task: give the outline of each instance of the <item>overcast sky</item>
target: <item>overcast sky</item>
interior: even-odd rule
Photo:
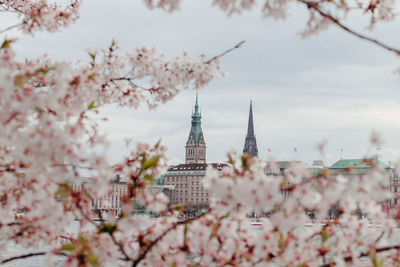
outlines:
[[[399,58],[369,43],[360,40],[334,27],[306,40],[301,39],[298,34],[304,27],[308,15],[302,6],[294,5],[289,9],[289,17],[282,22],[263,18],[259,10],[229,17],[211,5],[211,0],[186,0],[178,13],[168,14],[161,11],[148,11],[140,0],[84,1],[79,21],[63,32],[51,34],[45,33],[36,34],[34,38],[11,31],[8,36],[21,36],[15,47],[20,58],[30,58],[46,53],[53,59],[73,61],[86,58],[85,48],[107,48],[112,39],[116,39],[122,50],[130,51],[139,46],[155,47],[172,57],[184,50],[196,55],[203,53],[211,57],[231,47],[241,40],[246,40],[246,45],[222,58],[222,67],[229,75],[200,90],[199,99],[202,112],[202,126],[207,146],[207,160],[212,163],[226,160],[226,152],[233,148],[242,152],[247,125],[249,101],[253,100],[255,130],[260,157],[291,161],[294,157],[307,163],[319,157],[314,148],[317,142],[327,139],[325,161],[330,165],[340,158],[340,150],[343,149],[343,158],[360,158],[368,151],[370,133],[374,128],[381,133],[385,142],[379,152],[384,162],[400,160],[400,76],[393,71],[400,66]],[[107,133],[112,144],[109,158],[114,160],[122,156],[124,138],[129,137],[136,141],[156,142],[160,137],[168,149],[167,156],[175,163],[182,162],[184,158],[184,148],[190,128],[191,112],[195,99],[195,91],[184,91],[173,100],[153,111],[143,108],[136,110],[107,107],[104,111],[109,120],[101,129]],[[400,48],[399,20],[386,24],[379,25],[371,35]],[[345,22],[361,32],[366,24],[359,17]],[[12,17],[0,21],[2,27],[13,23]],[[297,155],[292,151],[295,146],[298,150]],[[273,152],[267,152],[268,146]]]

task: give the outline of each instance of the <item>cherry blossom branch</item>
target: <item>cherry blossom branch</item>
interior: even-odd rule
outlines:
[[[122,259],[126,261],[130,261],[132,260],[126,252],[122,244],[116,240],[113,234],[114,233],[109,233],[110,236],[114,244],[118,246],[121,252],[124,256],[126,258]]]
[[[101,212],[98,213],[98,214],[100,218],[100,223],[99,225],[97,224],[90,218],[85,214],[78,202],[77,205],[78,209],[83,217],[89,222],[93,225],[99,230],[100,228],[105,226],[104,221],[104,219]],[[116,240],[113,234],[113,232],[108,232],[114,244],[118,246],[121,252],[124,256],[126,258],[120,259],[123,260],[128,261],[132,260],[126,252],[121,243]],[[82,189],[85,193],[92,201],[93,199],[84,187],[83,185],[82,188]]]
[[[160,89],[158,88],[146,88],[133,82],[134,79],[135,81],[135,78],[125,77],[121,77],[117,78],[113,78],[109,80],[114,83],[116,81],[128,81],[133,87],[141,89],[147,91],[152,91]]]
[[[18,23],[20,24],[16,24],[8,27],[2,30],[0,30],[0,34],[2,34],[10,30],[18,27],[23,25],[23,23]]]
[[[220,54],[213,57],[202,63],[207,64],[209,64],[217,59],[222,57],[231,52],[241,47],[245,42],[245,40],[242,40],[234,46],[226,50]],[[134,87],[145,90],[150,91],[158,90],[160,88],[146,88],[142,86],[136,84],[132,81],[136,79],[135,78],[127,77],[119,77],[115,78],[111,78],[110,80],[111,82],[120,81],[127,81],[133,85]],[[167,62],[166,66],[168,64]]]
[[[218,58],[222,57],[227,54],[231,52],[236,49],[240,48],[245,42],[245,40],[243,40],[241,41],[233,47],[216,56],[215,56],[208,60],[204,62],[204,64],[208,64],[212,62],[213,61],[214,61]]]
[[[0,264],[2,264],[16,260],[21,259],[32,257],[38,256],[42,256],[46,254],[46,252],[39,252],[35,253],[32,253],[16,256],[6,259],[1,261]]]
[[[385,233],[385,231],[382,231],[378,238],[375,240],[374,245],[379,244],[377,243],[381,240]]]
[[[15,256],[1,261],[0,264],[3,264],[16,260],[27,258],[38,256],[43,256],[47,254],[47,252],[35,252],[37,253],[22,254],[24,255]],[[59,252],[55,254],[57,255],[62,256],[68,256],[64,253]]]
[[[190,223],[199,219],[203,217],[211,212],[211,210],[209,210],[209,211],[198,216],[194,218],[187,219],[183,221],[179,221],[175,223],[162,233],[159,237],[152,241],[140,255],[132,264],[132,267],[136,267],[146,256],[149,251],[150,253],[150,251],[154,245],[155,245],[164,238],[167,234],[175,229],[180,225]]]
[[[374,249],[375,253],[378,253],[387,251],[396,249],[398,250],[400,249],[400,245],[394,245],[392,246],[388,246]],[[370,255],[370,251],[366,252],[364,252],[359,255],[358,258],[366,257]],[[342,259],[346,262],[350,262],[354,259],[353,258],[352,256],[348,256]],[[332,266],[332,263],[333,262],[321,265],[319,266],[321,267],[328,267]]]
[[[299,2],[307,6],[307,8],[315,11],[323,17],[328,19],[342,29],[350,34],[359,38],[375,44],[380,47],[392,52],[397,53],[395,54],[400,55],[400,50],[383,43],[376,39],[367,36],[353,30],[347,26],[345,25],[336,18],[327,12],[324,11],[320,9],[318,2],[312,2],[305,0],[296,0]]]

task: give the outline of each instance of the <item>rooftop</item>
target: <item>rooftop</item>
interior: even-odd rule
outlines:
[[[367,159],[341,159],[335,163],[329,168],[332,169],[344,169],[348,168],[361,169],[368,169],[372,167],[371,164],[373,164],[384,170],[388,171],[392,169],[391,167],[385,164],[381,161],[377,159],[372,159],[369,163]]]
[[[202,164],[196,163],[189,163],[185,164],[181,164],[168,167],[168,171],[195,171],[206,170],[207,168],[207,166],[212,165],[212,167],[220,170],[224,167],[229,165],[222,163],[207,163]]]

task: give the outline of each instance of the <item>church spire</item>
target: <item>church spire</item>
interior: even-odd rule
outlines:
[[[248,126],[247,135],[250,136],[254,136],[254,132],[253,117],[252,104],[252,100],[250,100],[250,108],[249,113]]]
[[[252,101],[250,101],[249,117],[248,122],[248,126],[247,133],[244,146],[243,153],[247,153],[251,155],[253,157],[258,157],[258,152],[256,140],[254,133],[253,114],[252,105]]]

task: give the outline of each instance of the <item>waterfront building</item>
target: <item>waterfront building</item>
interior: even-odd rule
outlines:
[[[390,208],[393,208],[400,209],[400,178],[397,171],[393,171],[393,174],[391,175],[390,182]],[[393,214],[396,216],[397,216],[397,214]]]
[[[191,127],[185,148],[185,163],[171,166],[167,169],[167,173],[163,175],[160,184],[174,188],[167,193],[170,199],[170,204],[175,205],[182,205],[188,215],[195,212],[205,210],[209,207],[210,196],[208,191],[203,186],[202,181],[206,173],[206,169],[210,166],[219,170],[221,170],[227,164],[215,163],[206,163],[206,146],[201,126],[201,114],[199,110],[198,95],[197,93],[194,110],[192,113]]]
[[[110,180],[109,183],[110,189],[109,194],[106,194],[103,198],[99,199],[93,199],[91,205],[92,203],[92,211],[94,215],[101,213],[108,213],[113,216],[116,217],[120,216],[122,208],[123,203],[122,199],[129,194],[128,187],[126,182],[122,181],[120,176],[116,174],[116,177]]]
[[[258,157],[258,151],[256,139],[254,132],[253,116],[252,105],[252,101],[250,101],[249,117],[248,122],[247,134],[245,140],[243,151],[244,155],[246,153],[252,156],[253,157]]]
[[[122,201],[123,197],[128,195],[128,190],[127,183],[121,180],[121,178],[118,174],[114,178],[110,179],[109,184],[110,189],[108,193],[101,198],[93,198],[90,204],[91,211],[94,218],[98,218],[99,213],[105,214],[113,216],[119,216],[121,212],[123,203]],[[72,183],[72,189],[76,192],[81,192],[85,184],[91,183],[91,179],[88,178],[84,179],[83,178],[78,182]]]
[[[385,173],[389,173],[393,172],[393,169],[379,160],[376,157],[370,160],[364,159],[342,159],[334,163],[329,169],[330,173],[334,175],[342,174],[343,175],[362,175],[366,174],[371,170],[373,166],[377,166],[379,168]]]
[[[121,176],[118,173],[114,178],[110,179],[108,184],[109,188],[108,192],[103,196],[99,198],[92,198],[90,205],[90,210],[91,208],[93,218],[99,219],[100,212],[104,217],[109,216],[120,217],[122,209],[124,203],[123,199],[130,194],[127,182],[123,180]],[[155,184],[149,185],[150,192],[154,195],[161,193],[163,193],[168,196],[174,190],[174,186],[164,186],[159,184],[156,179]],[[85,185],[92,182],[90,178],[82,179],[78,182],[72,183],[72,189],[76,192],[81,192]],[[138,211],[141,213],[146,213],[146,207],[138,204],[137,205],[135,200],[133,203],[137,210],[134,213]]]

